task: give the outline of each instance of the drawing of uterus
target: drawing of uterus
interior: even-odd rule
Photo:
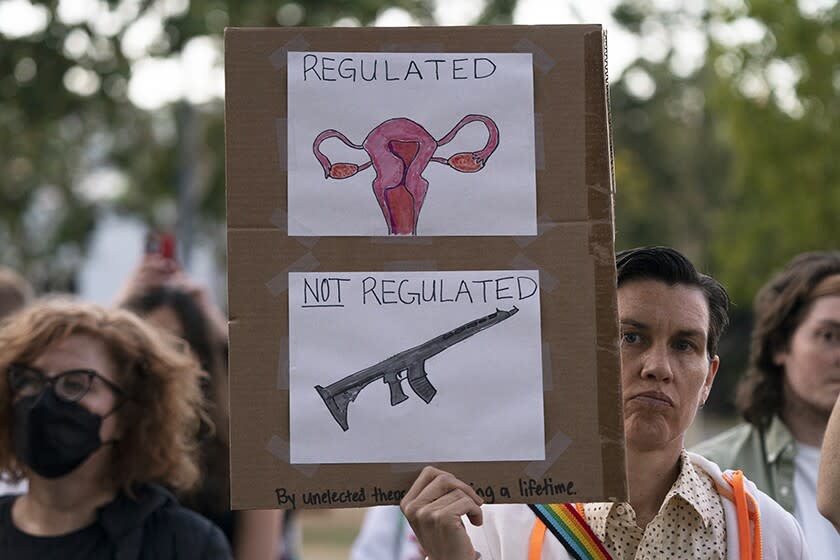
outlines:
[[[486,116],[470,114],[466,116],[439,140],[435,140],[422,126],[408,118],[394,118],[381,123],[368,134],[361,145],[354,144],[340,132],[330,129],[321,132],[313,142],[313,153],[321,164],[326,178],[346,179],[373,165],[376,175],[372,183],[373,192],[378,202],[391,235],[416,235],[419,216],[428,189],[429,183],[422,175],[430,162],[441,163],[463,173],[475,173],[483,168],[499,144],[499,131],[493,120]],[[464,126],[477,120],[485,125],[489,134],[486,145],[478,152],[458,152],[447,159],[433,156],[438,148],[450,142]],[[321,143],[330,138],[337,138],[349,147],[367,152],[370,160],[362,164],[342,162],[333,164],[320,150]]]

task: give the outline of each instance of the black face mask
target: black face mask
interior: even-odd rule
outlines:
[[[45,478],[57,478],[65,476],[77,468],[94,452],[102,445],[99,432],[104,417],[89,411],[78,403],[64,401],[57,397],[52,388],[48,388],[38,395],[22,398],[13,404],[14,420],[13,447],[15,455],[37,474]]]

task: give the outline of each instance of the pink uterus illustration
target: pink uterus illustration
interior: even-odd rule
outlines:
[[[435,140],[422,126],[408,118],[394,118],[381,123],[368,134],[361,145],[354,144],[340,132],[330,129],[321,132],[313,142],[313,153],[321,164],[327,179],[345,179],[373,165],[376,175],[371,185],[391,235],[416,235],[419,215],[430,184],[422,175],[430,162],[441,163],[463,173],[474,173],[481,170],[499,144],[499,131],[493,120],[486,116],[470,114],[466,116],[439,140]],[[452,141],[462,127],[477,120],[485,125],[489,134],[486,145],[480,151],[456,153],[447,159],[433,156],[438,148]],[[320,150],[321,143],[330,138],[337,138],[349,147],[367,152],[369,160],[362,164],[342,162],[333,164]]]

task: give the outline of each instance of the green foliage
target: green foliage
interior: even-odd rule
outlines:
[[[836,249],[840,238],[840,168],[840,130],[831,124],[840,118],[840,76],[837,63],[840,52],[840,2],[816,17],[803,17],[795,3],[753,0],[742,15],[760,21],[767,29],[765,36],[756,42],[729,49],[715,43],[710,51],[709,64],[724,67],[729,62],[734,67],[722,72],[711,100],[725,129],[725,140],[732,154],[732,167],[728,177],[727,212],[712,248],[715,261],[736,294],[745,298],[751,296],[770,273],[794,255],[805,250]],[[780,72],[784,76],[786,68],[791,68],[795,84],[778,84]]]
[[[674,75],[665,64],[638,61],[624,76],[646,76],[656,84],[654,93],[648,98],[642,99],[630,92],[627,78],[621,80],[611,89],[612,99],[617,185],[616,213],[617,243],[621,248],[643,245],[669,244],[677,246],[700,262],[707,261],[705,247],[715,234],[720,214],[720,200],[722,196],[721,171],[727,167],[727,154],[715,140],[716,132],[714,120],[705,101],[704,90],[708,77],[703,71],[684,79]]]
[[[807,250],[836,248],[840,233],[840,162],[840,130],[830,125],[840,117],[840,74],[837,63],[840,46],[840,2],[818,14],[802,14],[795,2],[753,0],[747,4],[713,2],[702,12],[656,10],[648,0],[628,0],[617,6],[614,17],[629,29],[643,36],[655,23],[669,35],[664,54],[655,61],[640,58],[612,87],[616,156],[618,246],[658,243],[678,246],[722,279],[741,308],[747,308],[759,286],[794,254]],[[679,26],[687,21],[702,32],[710,48],[697,71],[681,76],[674,71]],[[656,85],[651,97],[631,94],[641,71]],[[739,27],[747,17],[753,23],[751,35]]]

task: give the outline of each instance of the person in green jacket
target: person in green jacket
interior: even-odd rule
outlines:
[[[840,537],[829,522],[818,513],[816,503],[816,481],[822,442],[831,411],[840,394],[840,252],[813,252],[798,255],[764,285],[756,296],[748,373],[739,383],[737,404],[745,422],[697,446],[695,451],[725,468],[739,469],[759,487],[794,515],[802,526],[812,554],[822,550],[833,555],[840,547]]]

